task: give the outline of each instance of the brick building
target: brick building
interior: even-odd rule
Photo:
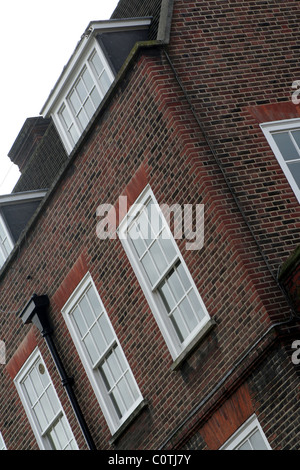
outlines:
[[[41,116],[27,119],[8,155],[19,167],[22,174],[11,195],[0,198],[1,259],[0,286],[0,337],[5,348],[5,359],[0,367],[0,447],[10,449],[73,449],[208,450],[246,448],[283,450],[299,448],[299,377],[298,373],[299,295],[300,108],[298,101],[299,58],[298,54],[299,2],[257,1],[121,0],[109,21],[90,21],[42,109]],[[197,239],[204,216],[204,239]],[[167,208],[175,210],[168,224]],[[185,218],[185,209],[192,210],[190,219]],[[192,221],[191,233],[187,232],[188,220]]]

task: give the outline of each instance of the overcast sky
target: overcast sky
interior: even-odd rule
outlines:
[[[2,4],[0,19],[0,24],[2,39],[0,45],[0,55],[2,62],[0,81],[2,94],[1,99],[0,127],[1,131],[0,142],[0,194],[7,194],[11,192],[19,175],[18,169],[12,164],[7,155],[24,123],[27,118],[38,116],[55,83],[90,21],[109,19],[119,0],[52,0],[48,2],[40,0],[16,0]]]

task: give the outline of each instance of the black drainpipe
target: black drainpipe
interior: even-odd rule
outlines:
[[[34,294],[20,315],[20,317],[25,325],[26,324],[32,323],[36,325],[46,342],[61,378],[62,384],[65,388],[77,419],[88,446],[90,450],[96,450],[95,444],[92,438],[75,395],[73,388],[74,381],[73,377],[68,377],[65,370],[62,362],[58,353],[52,336],[53,332],[53,328],[51,327],[48,315],[49,299],[47,295],[43,295],[39,296]]]

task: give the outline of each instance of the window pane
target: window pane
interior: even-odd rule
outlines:
[[[101,88],[104,94],[107,92],[111,84],[110,80],[106,71],[104,71],[100,78],[100,82]]]
[[[33,407],[33,411],[40,426],[42,432],[43,431],[46,429],[46,428],[48,424],[42,408],[40,403],[39,402]]]
[[[96,348],[91,335],[89,333],[84,339],[83,341],[87,351],[91,360],[92,364],[94,364],[98,361],[99,357],[99,354]]]
[[[180,263],[176,265],[176,268],[181,281],[186,291],[191,287],[191,283],[182,264],[183,263]]]
[[[179,309],[177,309],[179,308],[175,309],[170,318],[180,341],[183,342],[186,337],[187,337],[189,333],[182,319],[181,313]]]
[[[75,440],[72,436],[72,439],[68,447],[67,446],[68,451],[69,449],[72,450],[78,450],[78,448]]]
[[[72,125],[69,130],[69,133],[72,139],[74,144],[76,143],[79,138],[79,135],[75,126],[73,125]]]
[[[145,210],[143,210],[136,222],[136,227],[137,233],[139,233],[141,238],[142,238],[147,246],[149,246],[154,237],[153,237],[149,223],[147,216],[147,214]]]
[[[112,342],[114,338],[114,334],[112,328],[107,319],[103,314],[99,320],[99,325],[104,336],[106,343],[106,345],[108,345]]]
[[[118,384],[118,387],[120,391],[120,393],[125,404],[126,409],[128,410],[132,405],[134,401],[129,384],[128,382],[132,379],[129,377],[124,376],[120,381]]]
[[[161,231],[163,227],[163,225],[159,207],[158,204],[150,203],[147,206],[147,214],[152,231],[153,235],[153,238],[156,238]]]
[[[92,78],[89,71],[86,68],[82,76],[82,79],[88,92],[90,92],[94,85]]]
[[[300,130],[296,130],[291,132],[293,137],[295,140],[298,146],[299,149],[300,147]]]
[[[6,234],[2,225],[2,223],[0,220],[0,236],[1,240],[4,240],[6,238]]]
[[[177,271],[176,270],[172,270],[174,271],[168,276],[168,283],[176,300],[179,301],[181,300],[184,294],[184,291],[181,283],[180,282]]]
[[[86,115],[84,110],[82,108],[80,112],[79,112],[77,117],[83,129],[87,126],[88,122],[88,119]]]
[[[289,160],[297,158],[299,158],[299,155],[292,141],[288,132],[284,132],[280,133],[276,133],[272,134],[273,137],[282,155],[285,160]]]
[[[150,248],[149,251],[151,255],[160,274],[162,274],[167,268],[167,263],[164,257],[164,255],[159,245],[158,241],[155,241]]]
[[[30,373],[30,377],[33,384],[34,388],[36,392],[37,397],[38,397],[43,393],[44,389],[40,380],[40,378],[38,372],[36,368],[34,368]]]
[[[102,72],[104,68],[104,67],[97,53],[95,53],[92,58],[91,61],[94,67],[98,77],[99,77]]]
[[[105,360],[101,366],[100,370],[104,381],[106,386],[108,390],[109,391],[112,387],[114,383],[114,381],[112,375],[108,366],[107,362]]]
[[[113,350],[110,355],[107,358],[107,363],[109,367],[112,374],[113,378],[115,382],[121,377],[122,373],[122,371],[118,362],[115,356],[115,354]]]
[[[92,117],[95,111],[95,109],[90,98],[88,98],[85,103],[84,106],[84,108],[89,119]]]
[[[161,292],[162,298],[163,300],[168,313],[175,307],[176,303],[171,291],[167,283],[165,281],[159,288],[160,294]]]
[[[191,303],[193,309],[199,320],[202,320],[204,317],[204,313],[202,307],[196,294],[194,290],[193,289],[188,293],[188,297]]]
[[[83,82],[81,78],[78,83],[77,83],[75,87],[79,97],[80,102],[83,103],[85,100],[88,94]]]
[[[161,246],[164,252],[165,256],[168,261],[169,262],[173,261],[176,256],[176,250],[173,243],[172,238],[171,240],[171,235],[169,235],[166,229],[164,229],[159,239],[160,241]]]
[[[55,415],[54,414],[52,407],[46,394],[44,393],[40,400],[40,403],[48,423],[52,420]]]
[[[2,252],[1,248],[0,251],[0,267],[3,266],[6,260],[6,258]]]
[[[142,259],[141,261],[147,275],[152,285],[157,281],[159,276],[156,268],[148,252]]]
[[[75,114],[77,114],[80,108],[80,102],[77,95],[75,91],[73,91],[70,96],[70,98],[69,98],[74,110]]]
[[[138,229],[135,222],[129,231],[128,234],[136,250],[139,257],[143,256],[142,255],[145,251],[147,247],[146,246],[145,242],[142,237],[138,236]]]
[[[267,447],[258,429],[249,439],[252,446],[254,450],[267,450]]]
[[[0,432],[0,450],[7,450],[6,447],[3,437]]]
[[[59,444],[59,448],[62,449],[64,449],[68,443],[68,441],[66,433],[64,427],[62,423],[62,420],[59,420],[55,426],[54,428],[57,439]]]
[[[100,369],[100,371],[113,404],[117,412],[120,417],[130,408],[138,397],[136,386],[128,369],[128,366],[119,347],[116,347],[107,357]]]
[[[297,162],[289,163],[288,162],[288,167],[292,174],[296,183],[300,189],[300,161]]]
[[[65,106],[61,111],[61,114],[63,118],[63,120],[65,124],[66,128],[69,128],[72,121],[71,120],[70,114],[69,113]]]
[[[94,323],[95,319],[93,312],[88,302],[86,297],[84,296],[79,303],[79,304],[82,314],[84,317],[88,327],[90,328],[93,323]]]
[[[116,346],[114,349],[115,354],[122,370],[124,371],[128,368],[128,364],[127,364],[124,356],[119,346]]]
[[[55,392],[55,390],[53,386],[49,386],[51,387],[48,387],[47,392],[46,392],[52,408],[55,415],[57,415],[60,409],[60,404],[57,396]]]
[[[10,242],[9,242],[8,238],[6,238],[3,243],[3,248],[5,252],[7,257],[8,257],[9,253],[12,251]]]
[[[48,432],[48,437],[51,447],[52,450],[60,450],[59,442],[55,432],[55,429],[51,429],[49,433]]]
[[[180,309],[182,313],[186,323],[191,333],[196,327],[198,323],[198,321],[195,315],[187,298],[185,298],[180,304]]]
[[[73,310],[72,315],[80,334],[82,338],[86,333],[88,329],[88,328],[84,319],[78,306]]]
[[[121,418],[124,414],[125,414],[126,410],[124,403],[121,396],[120,392],[118,388],[114,388],[112,392],[111,393],[112,400],[116,410],[118,410],[118,412]]]
[[[99,93],[96,87],[92,90],[91,94],[91,98],[94,105],[95,109],[97,108],[101,101],[101,98]]]
[[[89,288],[86,294],[93,310],[95,317],[98,318],[101,314],[103,312],[103,308],[95,291],[93,288]]]
[[[253,450],[250,445],[248,441],[245,441],[239,448],[238,446],[238,450]]]
[[[105,351],[106,347],[106,343],[99,327],[98,324],[95,324],[91,329],[91,334],[94,340],[94,342],[98,350],[99,355],[100,355]]]
[[[125,374],[127,382],[129,386],[131,393],[135,401],[136,400],[138,399],[138,393],[135,382],[134,381],[133,377],[129,371]]]
[[[24,387],[27,393],[27,395],[31,405],[32,405],[36,402],[37,398],[37,395],[30,378],[28,377],[24,380],[23,384],[23,388]]]

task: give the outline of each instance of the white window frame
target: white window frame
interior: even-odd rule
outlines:
[[[7,448],[3,437],[1,431],[0,434],[0,451],[3,450],[7,450]]]
[[[1,214],[0,215],[0,221],[1,227],[5,235],[5,236],[4,240],[0,235],[0,252],[4,259],[5,260],[2,264],[0,260],[0,270],[3,265],[4,265],[6,260],[9,256],[14,247],[14,243],[8,230],[3,218]],[[6,241],[8,244],[8,249],[6,248],[4,244]]]
[[[300,119],[298,118],[286,120],[262,123],[260,126],[275,156],[293,191],[299,203],[300,203],[300,189],[295,181],[295,180],[274,139],[272,134],[281,131],[300,130]],[[300,159],[300,153],[299,155],[299,161]]]
[[[163,214],[160,208],[161,217],[164,228],[168,233],[176,252],[176,256],[171,264],[169,265],[164,277],[160,281],[160,285],[177,263],[180,262],[192,286],[192,288],[197,298],[204,316],[190,335],[181,343],[168,315],[161,297],[158,292],[157,286],[151,286],[146,274],[139,261],[127,233],[130,222],[136,217],[139,211],[139,206],[145,204],[149,198],[159,207],[159,205],[149,185],[147,185],[121,222],[118,228],[118,235],[143,291],[154,316],[169,349],[171,355],[174,361],[180,361],[190,349],[191,343],[197,338],[202,336],[212,324],[211,319],[192,277],[189,271]]]
[[[127,421],[143,400],[141,393],[119,341],[111,323],[109,317],[94,283],[91,274],[88,272],[84,277],[70,297],[62,309],[62,314],[70,333],[83,365],[110,430],[113,436],[123,424]],[[93,288],[102,309],[106,320],[111,327],[111,331],[114,335],[113,344],[118,347],[123,359],[127,366],[127,370],[135,387],[135,391],[137,398],[129,410],[120,418],[117,413],[111,400],[103,379],[99,370],[99,366],[103,361],[109,350],[113,350],[111,345],[98,360],[94,365],[92,363],[87,351],[79,337],[78,331],[71,317],[71,313],[85,293],[91,287]]]
[[[83,128],[76,117],[69,100],[69,98],[85,68],[87,68],[91,75],[95,86],[100,96],[100,104],[106,94],[106,90],[102,90],[101,85],[96,75],[94,68],[91,64],[91,58],[96,52],[104,66],[104,69],[111,84],[114,80],[114,74],[101,48],[96,39],[93,39],[85,52],[84,59],[79,62],[68,79],[64,87],[61,95],[52,114],[53,119],[62,139],[64,145],[69,155],[87,126]],[[65,127],[61,115],[62,108],[66,108],[78,135],[78,139],[74,142]]]
[[[56,391],[53,383],[42,356],[38,348],[36,348],[24,364],[16,376],[14,382],[33,431],[39,447],[42,450],[52,450],[51,444],[48,436],[47,435],[57,421],[62,420],[68,431],[74,443],[73,450],[77,450],[78,448],[76,441]],[[55,419],[50,423],[46,429],[42,432],[39,424],[31,409],[31,407],[22,384],[25,379],[38,360],[44,368],[44,373],[46,372],[50,380],[49,388],[50,386],[60,406],[60,408],[56,414]]]
[[[257,431],[259,431],[261,437],[268,451],[272,449],[268,441],[258,420],[255,414],[254,414],[245,422],[243,424],[222,446],[219,450],[238,450],[237,447],[241,446],[248,439]]]

